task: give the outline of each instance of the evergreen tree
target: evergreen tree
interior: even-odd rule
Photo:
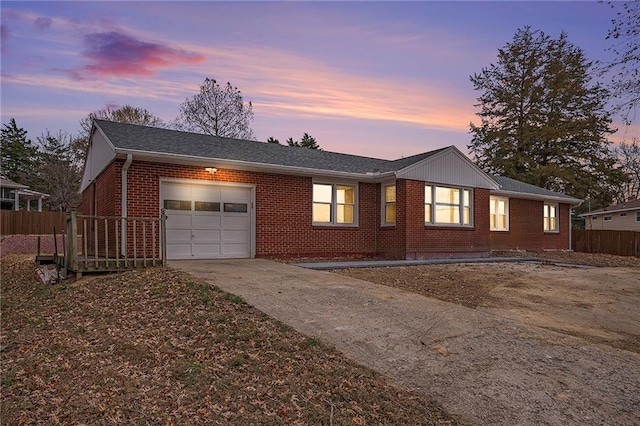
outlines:
[[[321,150],[320,146],[317,144],[316,139],[305,132],[301,140],[299,141],[294,141],[291,137],[286,141],[288,146],[295,147],[301,147],[310,149],[314,149]]]
[[[267,143],[274,144],[280,144],[280,141],[277,139],[273,137],[269,137],[267,140]]]
[[[5,124],[1,131],[0,149],[1,157],[1,174],[11,180],[24,184],[29,185],[29,178],[34,166],[37,151],[31,140],[27,139],[27,131],[18,127],[14,118],[11,118],[9,124]]]
[[[599,85],[591,82],[591,67],[582,50],[569,42],[565,32],[557,39],[552,39],[540,31],[532,31],[529,26],[517,31],[512,41],[499,50],[497,62],[470,77],[475,89],[481,92],[478,101],[480,125],[470,124],[472,140],[468,146],[479,166],[487,172],[510,177],[542,187],[566,193],[579,198],[594,198],[611,201],[624,177],[615,165],[615,158],[610,150],[607,135],[613,133],[610,116],[604,107],[608,92]]]

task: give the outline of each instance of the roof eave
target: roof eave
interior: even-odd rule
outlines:
[[[362,173],[317,169],[293,166],[289,166],[250,162],[244,161],[193,156],[178,154],[171,154],[116,148],[116,154],[121,157],[129,154],[133,155],[135,159],[165,163],[169,163],[208,167],[230,168],[237,170],[254,171],[258,172],[325,177],[334,177],[338,178],[362,181],[375,181],[387,178],[391,176],[395,176],[395,172],[375,173]]]
[[[504,196],[514,198],[529,199],[533,200],[550,201],[554,201],[572,205],[572,206],[576,206],[582,203],[584,201],[582,200],[571,197],[566,197],[547,195],[527,193],[520,192],[516,191],[496,190],[491,190],[492,195]]]
[[[613,210],[600,210],[584,213],[578,216],[583,217],[595,215],[600,215],[613,213],[626,212],[636,210],[640,210],[640,206],[634,206],[636,207],[631,206],[633,207],[622,208]]]

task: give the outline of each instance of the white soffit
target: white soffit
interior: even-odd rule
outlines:
[[[453,185],[467,187],[492,189],[494,190],[499,189],[499,185],[490,177],[480,169],[467,157],[455,147],[451,146],[444,150],[419,162],[398,171],[395,175],[399,178],[449,185]]]
[[[95,127],[91,137],[84,169],[81,187],[81,191],[84,191],[89,184],[94,181],[99,174],[107,167],[116,156],[114,146],[109,142],[107,138],[99,128]]]

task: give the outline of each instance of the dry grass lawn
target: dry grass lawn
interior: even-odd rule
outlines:
[[[88,278],[72,283],[44,285],[37,280],[32,257],[6,256],[2,258],[2,326],[0,339],[2,396],[1,417],[3,424],[235,424],[339,425],[390,424],[454,424],[455,420],[435,403],[392,384],[384,377],[351,361],[314,338],[302,335],[261,313],[238,298],[190,276],[167,268],[161,268]]]

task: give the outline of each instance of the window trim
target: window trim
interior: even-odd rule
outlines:
[[[474,192],[472,188],[461,186],[447,186],[429,183],[425,183],[424,187],[425,189],[423,193],[425,197],[423,205],[424,206],[425,226],[434,227],[447,227],[470,228],[474,228]],[[460,217],[459,216],[460,222],[456,223],[451,223],[435,222],[436,209],[435,206],[445,204],[436,202],[436,188],[454,189],[459,191],[460,202],[457,204]],[[464,200],[464,192],[468,190],[469,196],[469,224],[464,224],[464,213],[465,209]],[[431,187],[431,203],[426,203],[426,188]],[[430,222],[426,222],[426,207],[428,204],[431,208]],[[455,206],[455,204],[446,204],[450,206]]]
[[[544,202],[543,207],[543,231],[546,233],[560,233],[560,215],[559,204],[553,203]],[[555,222],[556,226],[555,229],[546,229],[544,222],[546,218],[547,207],[554,207],[556,213],[555,218]]]
[[[605,215],[607,216],[603,216],[603,222],[612,222],[613,218],[613,216],[611,215]]]
[[[636,214],[636,222],[640,222],[640,211],[637,211]]]
[[[381,184],[381,226],[395,226],[397,221],[389,222],[386,221],[386,209],[387,205],[391,205],[392,204],[396,206],[396,215],[397,213],[397,186],[395,181],[384,183]],[[391,186],[396,187],[396,200],[392,202],[387,202],[386,197],[386,188]]]
[[[625,217],[627,216],[627,212],[622,212],[620,213],[619,214],[620,217]]]
[[[510,229],[509,201],[509,197],[503,197],[490,195],[490,206],[489,210],[490,222],[490,231],[504,232],[508,232]],[[495,227],[491,227],[491,204],[495,202],[497,207],[497,201],[505,201],[505,221],[506,225],[505,228]],[[497,219],[498,215],[496,212],[496,224],[499,224]]]
[[[359,184],[351,182],[321,181],[313,181],[312,184],[311,198],[312,216],[312,226],[333,227],[358,227],[359,215]],[[317,203],[313,199],[313,185],[326,185],[332,187],[330,210],[331,220],[330,222],[317,222],[313,220],[313,205]],[[337,215],[337,187],[341,186],[350,187],[354,189],[354,219],[353,223],[340,223],[336,221]],[[324,203],[318,202],[318,204],[327,204],[329,203]]]

